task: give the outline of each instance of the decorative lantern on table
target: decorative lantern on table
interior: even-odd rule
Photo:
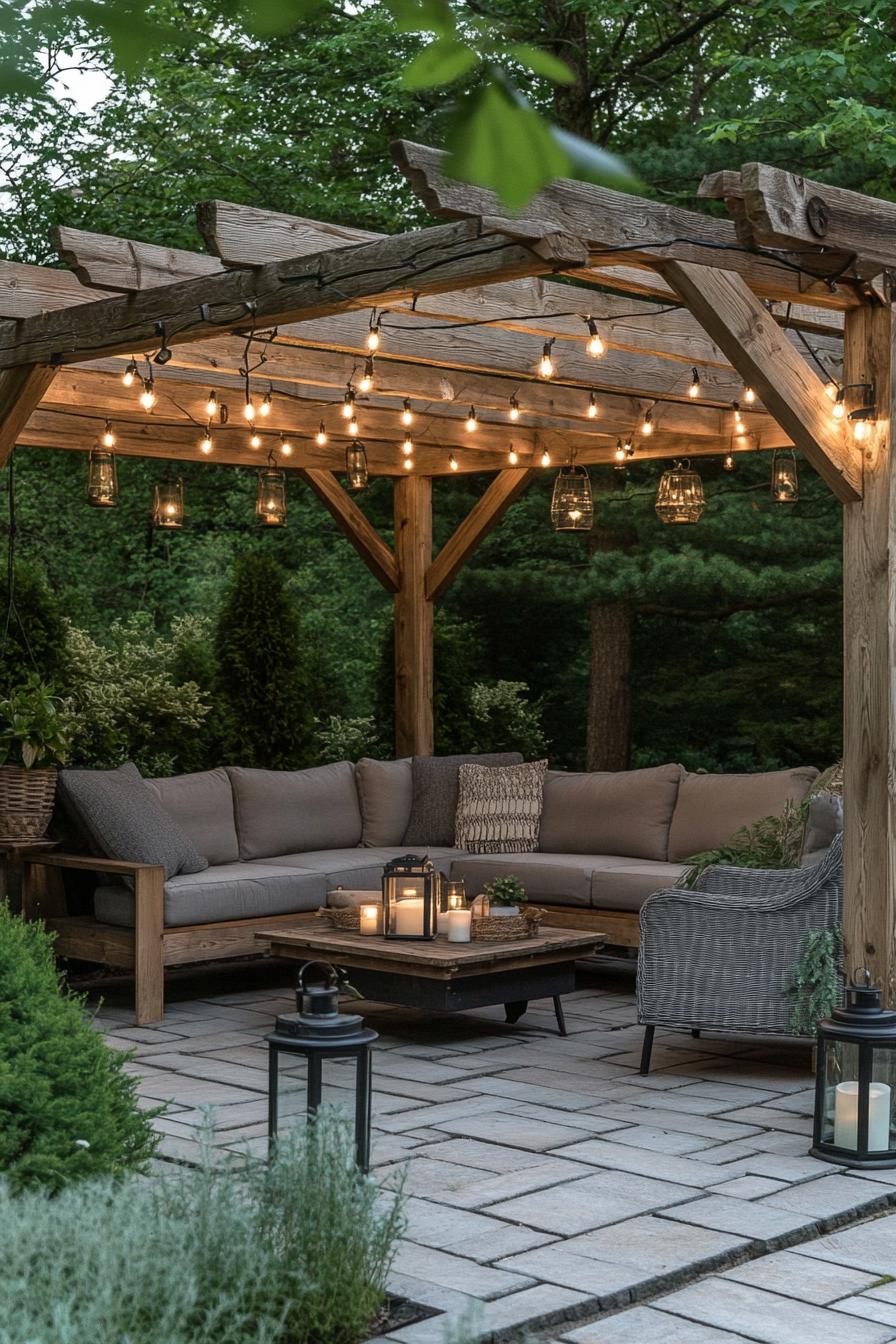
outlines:
[[[864,970],[848,989],[846,1007],[835,1009],[831,1018],[819,1024],[814,1128],[811,1155],[846,1166],[869,1169],[896,1167],[896,1012],[882,1008],[880,990],[871,983],[870,971]]]
[[[366,1172],[369,1168],[371,1113],[371,1048],[379,1033],[365,1027],[360,1015],[339,1013],[338,1002],[340,992],[354,993],[333,965],[309,961],[299,971],[296,993],[297,1012],[277,1016],[274,1032],[266,1038],[269,1050],[268,1139],[270,1152],[275,1144],[279,1126],[280,1055],[298,1055],[307,1059],[306,1115],[312,1118],[322,1104],[322,1066],[325,1059],[355,1059],[355,1140],[358,1166]],[[309,974],[314,971],[324,972],[324,984],[307,984]]]
[[[431,939],[435,937],[437,929],[439,876],[428,858],[407,854],[384,865],[382,881],[383,899],[383,933],[386,938]]]

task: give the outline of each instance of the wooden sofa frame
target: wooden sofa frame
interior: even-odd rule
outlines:
[[[290,914],[166,928],[164,924],[164,870],[161,866],[47,851],[27,858],[23,863],[22,910],[27,919],[42,919],[55,937],[55,955],[132,971],[135,979],[135,1015],[137,1026],[160,1022],[164,1015],[164,974],[167,967],[265,954],[270,946],[256,936],[260,929],[296,925],[316,919],[314,914]],[[135,926],[131,928],[101,923],[92,916],[69,916],[62,881],[63,870],[83,870],[131,878],[134,884]],[[611,944],[638,947],[639,917],[637,913],[580,909],[575,907],[549,907],[547,922],[552,926],[603,932]]]

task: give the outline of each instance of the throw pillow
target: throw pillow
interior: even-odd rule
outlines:
[[[207,862],[144,781],[135,765],[127,763],[113,770],[62,770],[59,775],[58,787],[63,803],[89,838],[95,853],[109,858],[160,865],[164,868],[166,880],[180,873],[197,873],[209,867]]]
[[[519,764],[524,758],[517,752],[477,755],[460,755],[437,757],[416,756],[412,758],[413,796],[410,818],[401,844],[412,847],[453,846],[458,795],[458,770],[463,763],[472,763],[488,766],[501,766]]]
[[[547,760],[543,760],[507,767],[485,767],[474,764],[462,764],[459,770],[459,793],[456,817],[455,846],[474,854],[533,852],[537,849]]]

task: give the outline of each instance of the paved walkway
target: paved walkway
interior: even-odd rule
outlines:
[[[896,1211],[896,1170],[868,1177],[807,1158],[813,1101],[806,1049],[658,1033],[651,1076],[638,1077],[639,1040],[630,979],[586,970],[579,991],[566,1000],[569,1037],[557,1037],[550,1003],[537,1004],[515,1028],[505,1027],[499,1010],[432,1019],[410,1010],[363,1004],[366,1020],[382,1034],[375,1058],[375,1167],[386,1183],[405,1169],[408,1225],[395,1265],[393,1290],[440,1312],[387,1337],[402,1344],[463,1344],[473,1337],[597,1344],[719,1344],[747,1340],[775,1344],[881,1344],[896,1338]],[[218,969],[211,975],[172,982],[165,1022],[156,1028],[132,1028],[130,1010],[109,992],[98,1021],[113,1046],[137,1049],[132,1065],[147,1105],[172,1103],[159,1123],[162,1160],[192,1162],[206,1107],[215,1107],[216,1143],[224,1150],[264,1149],[267,1076],[264,1037],[277,1013],[290,1010],[291,969],[270,965]],[[337,1067],[332,1098],[346,1094]]]

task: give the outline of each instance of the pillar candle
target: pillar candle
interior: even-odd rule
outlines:
[[[472,916],[470,910],[448,910],[448,940],[454,942],[471,942],[471,920]]]
[[[423,898],[397,900],[394,909],[394,934],[401,936],[413,936],[422,937],[424,930],[423,926],[424,916],[424,902]]]
[[[375,904],[367,904],[359,906],[359,915],[360,921],[359,932],[363,935],[376,935],[379,931],[380,906]]]
[[[837,1085],[835,1093],[834,1140],[836,1146],[853,1151],[858,1149],[858,1082],[846,1082]],[[891,1090],[887,1084],[872,1083],[869,1090],[868,1146],[870,1151],[885,1151],[889,1149],[890,1127]]]

